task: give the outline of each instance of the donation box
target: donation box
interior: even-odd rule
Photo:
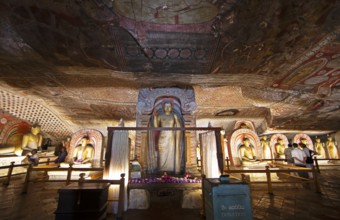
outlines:
[[[58,190],[59,196],[58,204],[57,209],[55,212],[55,220],[81,220],[88,219],[95,220],[106,219],[108,199],[108,191],[110,184],[108,183],[83,183],[83,185],[73,184],[69,185]]]
[[[251,205],[250,192],[248,184],[235,179],[230,179],[227,181],[223,181],[223,183],[217,178],[208,178],[203,181],[204,207],[206,220],[252,220],[252,209]]]

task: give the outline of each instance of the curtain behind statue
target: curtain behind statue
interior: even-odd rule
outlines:
[[[126,212],[127,208],[128,199],[127,194],[127,186],[129,174],[129,148],[128,131],[120,131],[118,130],[113,132],[111,150],[111,154],[109,166],[107,174],[103,179],[108,179],[117,180],[121,178],[120,174],[125,173],[125,184],[124,209]],[[118,200],[119,194],[119,189],[118,185],[113,185],[110,187],[109,200]],[[114,211],[116,214],[117,207],[117,203],[114,202]]]
[[[220,174],[217,157],[217,150],[215,132],[213,131],[209,131],[211,132],[202,133],[200,134],[202,157],[202,162],[203,174],[205,174],[207,179],[208,178],[219,178]]]

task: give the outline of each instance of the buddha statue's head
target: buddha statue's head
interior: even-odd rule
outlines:
[[[40,134],[39,133],[41,129],[41,126],[37,124],[34,124],[31,129],[31,133],[34,135]]]
[[[250,147],[250,142],[249,138],[244,138],[243,141],[244,146],[248,147],[249,145]]]
[[[267,136],[263,136],[262,139],[262,140],[266,141],[267,140]]]
[[[283,140],[280,138],[278,138],[277,141],[278,144],[283,145]]]
[[[171,113],[172,111],[172,103],[168,101],[164,103],[163,108],[165,113]]]
[[[307,139],[303,138],[301,138],[300,141],[302,143],[305,145],[307,145]]]
[[[81,146],[85,146],[88,145],[89,141],[90,140],[88,136],[83,136],[81,140],[80,139],[80,144]]]
[[[332,136],[328,135],[327,138],[328,141],[332,141]]]
[[[300,149],[301,147],[302,149],[307,147],[307,145],[301,142],[299,144]]]

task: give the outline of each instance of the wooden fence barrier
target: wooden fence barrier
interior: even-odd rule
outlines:
[[[227,174],[234,173],[240,173],[242,176],[242,180],[248,182],[252,184],[261,183],[261,184],[265,183],[267,184],[268,192],[269,194],[273,194],[272,184],[273,185],[274,184],[281,183],[279,184],[286,183],[302,183],[309,182],[309,183],[313,182],[315,186],[315,191],[318,193],[322,192],[321,191],[318,179],[318,174],[317,170],[313,167],[314,168],[301,168],[295,167],[291,169],[271,170],[268,165],[264,168],[266,169],[247,170],[226,170],[223,172]],[[292,172],[296,172],[299,171],[312,172],[313,174],[313,179],[309,179],[291,175],[288,176],[301,180],[299,181],[272,181],[271,177],[271,173],[285,173],[289,174]],[[246,174],[244,173],[262,173],[266,174],[266,180],[268,181],[254,181],[246,180],[246,179],[245,175],[241,174]]]

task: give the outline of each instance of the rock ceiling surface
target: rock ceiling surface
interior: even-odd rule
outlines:
[[[296,1],[292,0],[176,0],[170,1],[158,0],[124,0],[118,1],[96,0],[55,0],[51,1],[35,0],[0,0],[0,108],[4,111],[31,122],[39,121],[43,130],[53,136],[61,136],[72,133],[81,128],[94,128],[106,132],[106,126],[113,126],[121,118],[132,125],[136,116],[136,105],[139,89],[151,87],[192,87],[195,92],[197,107],[195,114],[199,125],[203,125],[208,121],[214,121],[213,125],[226,127],[237,119],[251,119],[265,130],[309,130],[328,131],[339,130],[340,77],[340,2],[335,0]]]

